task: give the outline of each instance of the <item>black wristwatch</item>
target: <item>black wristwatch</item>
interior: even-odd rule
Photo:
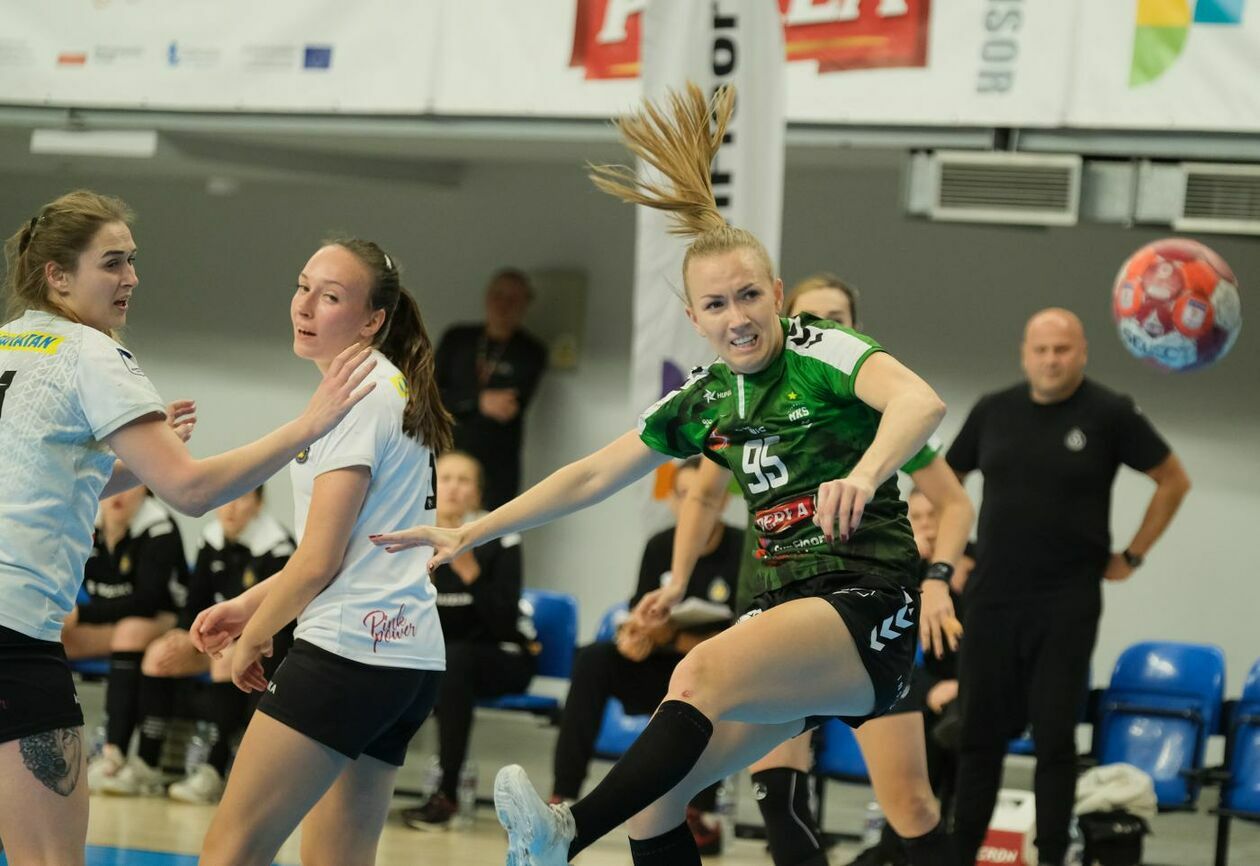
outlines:
[[[931,564],[926,570],[923,576],[923,581],[937,580],[949,583],[954,573],[954,568],[950,563],[938,561]]]
[[[1143,564],[1144,560],[1143,556],[1127,549],[1122,552],[1121,556],[1130,568],[1135,569],[1139,567]]]

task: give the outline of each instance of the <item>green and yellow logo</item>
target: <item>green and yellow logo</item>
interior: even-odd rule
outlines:
[[[60,336],[35,332],[16,333],[0,331],[0,351],[28,351],[51,355],[56,354],[64,338]]]
[[[405,376],[400,373],[390,379],[398,393],[403,399],[407,399],[409,395],[409,390]]]
[[[1245,0],[1138,0],[1137,21],[1129,83],[1131,87],[1147,84],[1161,77],[1177,60],[1183,51],[1191,30],[1195,25],[1237,26],[1241,24]]]

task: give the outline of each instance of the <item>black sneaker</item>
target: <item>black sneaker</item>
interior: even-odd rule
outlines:
[[[458,805],[443,793],[439,791],[434,793],[424,805],[403,810],[401,814],[402,819],[407,826],[419,830],[433,830],[447,828],[458,811]]]

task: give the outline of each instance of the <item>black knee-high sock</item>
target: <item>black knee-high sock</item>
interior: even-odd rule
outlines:
[[[809,775],[787,766],[760,771],[751,775],[754,788],[754,796],[762,815],[771,856],[775,866],[801,866],[814,863],[825,864],[826,860],[820,832],[809,801]]]
[[[637,866],[698,866],[702,863],[694,838],[685,822],[677,827],[659,836],[644,840],[629,839],[633,863]]]
[[[129,751],[130,743],[139,716],[139,701],[140,667],[143,652],[113,652],[111,656],[110,669],[106,686],[107,742],[117,747],[125,754]]]
[[[251,695],[240,690],[232,683],[213,683],[209,688],[207,720],[216,727],[217,737],[209,752],[207,762],[222,776],[226,774],[232,742],[248,720],[248,707]]]
[[[157,767],[160,761],[169,719],[173,713],[177,680],[165,677],[150,677],[142,674],[139,686],[138,711],[140,722],[140,736],[137,755],[150,766]]]
[[[672,789],[689,773],[699,759],[712,736],[713,724],[702,712],[686,702],[670,700],[662,703],[644,730],[602,781],[586,796],[571,807],[577,834],[569,850],[570,858]]]
[[[902,839],[910,866],[957,866],[956,852],[941,822],[935,828],[922,836]]]

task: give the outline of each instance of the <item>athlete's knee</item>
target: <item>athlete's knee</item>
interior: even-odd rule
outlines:
[[[892,790],[884,792],[880,802],[889,822],[898,835],[904,838],[911,838],[925,835],[940,823],[940,807],[927,782],[923,779],[912,783],[894,786]]]
[[[672,673],[666,700],[682,700],[712,715],[726,709],[731,695],[728,673],[730,666],[704,644],[700,644],[682,659]]]

